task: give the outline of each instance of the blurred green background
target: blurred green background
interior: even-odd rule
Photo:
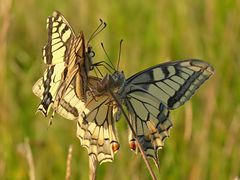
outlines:
[[[0,121],[0,179],[29,179],[29,166],[24,139],[28,138],[32,153],[36,179],[65,179],[67,153],[69,145],[73,145],[71,179],[88,179],[88,160],[87,151],[81,147],[79,142],[75,135],[76,129],[75,123],[56,116],[52,126],[48,128],[48,118],[44,118],[41,114],[34,114],[40,100],[32,94],[32,87],[36,80],[42,75],[44,68],[41,51],[47,39],[46,18],[56,9],[63,13],[76,32],[84,31],[87,40],[99,23],[99,17],[107,22],[108,27],[91,42],[96,53],[95,60],[107,60],[99,43],[104,42],[111,59],[116,62],[118,54],[120,39],[124,40],[122,50],[120,67],[125,73],[127,77],[147,67],[166,61],[193,58],[203,59],[211,64],[215,69],[215,75],[202,86],[192,100],[170,114],[174,125],[171,131],[171,137],[167,140],[163,149],[159,151],[160,165],[160,172],[152,166],[159,179],[233,179],[240,176],[240,50],[240,1],[230,0],[199,0],[193,1],[189,0],[175,1],[168,0],[154,1],[135,0],[127,1],[96,1],[72,0],[68,1],[60,0],[49,1],[45,0],[38,1],[30,0],[13,1],[9,0],[0,0]],[[98,179],[151,179],[143,161],[140,155],[136,155],[129,150],[127,139],[127,125],[123,118],[117,125],[120,139],[121,147],[116,155],[113,163],[105,163],[98,168]]]

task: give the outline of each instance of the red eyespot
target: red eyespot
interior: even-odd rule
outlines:
[[[112,144],[112,149],[114,153],[116,153],[120,147],[119,143],[115,142],[110,143]]]
[[[130,149],[131,147],[131,150],[135,151],[137,147],[135,140],[131,140],[129,143]]]

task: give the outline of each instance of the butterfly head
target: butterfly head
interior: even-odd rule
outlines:
[[[123,71],[115,71],[112,75],[113,83],[114,81],[114,86],[117,91],[117,92],[121,92],[124,86],[126,78],[125,80],[125,76]]]

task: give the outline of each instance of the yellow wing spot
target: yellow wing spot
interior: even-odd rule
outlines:
[[[168,78],[169,77],[173,75],[176,74],[176,70],[175,70],[174,66],[168,66],[167,69],[169,72]]]
[[[99,145],[103,145],[104,143],[104,131],[102,126],[101,126],[99,131],[98,142]]]
[[[59,36],[60,38],[59,33],[53,33],[52,35],[52,39],[59,38]]]
[[[62,47],[64,49],[66,48],[63,47],[63,43],[61,42],[59,43],[58,43],[52,46],[52,51],[56,51],[57,50],[61,51],[61,49],[58,49]]]
[[[91,122],[89,122],[89,126],[88,129],[91,133],[92,135],[96,127],[96,124]]]
[[[155,68],[157,69],[153,69],[153,76],[155,81],[161,80],[165,78],[165,74],[163,72],[161,68]]]
[[[151,121],[149,119],[146,123],[149,130],[151,134],[155,134],[153,133],[157,132],[155,127]]]
[[[195,71],[197,71],[201,69],[199,68],[194,69],[196,68],[193,69],[193,68],[190,69],[185,67],[181,67],[181,70],[185,72],[190,75],[192,75],[194,72]],[[191,69],[195,70],[193,72]]]
[[[55,39],[52,39],[51,45],[53,46],[54,45],[61,42],[61,39],[59,38]]]
[[[180,87],[180,85],[173,81],[169,79],[164,80],[165,83],[172,87],[176,90],[178,90]]]
[[[98,139],[99,134],[99,130],[100,130],[99,126],[95,126],[94,130],[92,134],[92,139]],[[89,128],[90,128],[90,127],[89,126]]]
[[[55,27],[59,25],[59,22],[54,22],[51,24]]]
[[[162,90],[171,96],[173,96],[175,94],[175,90],[170,87],[166,84],[162,82],[158,82],[155,84],[157,84],[159,88],[164,89]]]
[[[169,97],[167,94],[160,89],[158,88],[154,85],[150,85],[148,91],[152,94],[159,96],[164,103],[166,103],[168,101]]]
[[[52,29],[52,33],[55,33],[57,31],[57,27],[53,27]]]
[[[184,85],[184,81],[185,82],[183,78],[175,75],[176,76],[171,76],[173,77],[169,78],[176,82],[182,85],[183,83]]]
[[[188,73],[182,72],[180,74],[182,78],[184,78],[186,81],[188,79],[190,75],[186,74]]]
[[[62,37],[62,40],[65,42],[69,39],[71,35],[71,31],[69,30],[65,32]]]
[[[52,55],[53,57],[52,62],[56,63],[54,64],[64,61],[62,58],[64,58],[64,56],[66,48],[64,47],[62,48],[61,49],[61,50],[53,52]]]
[[[64,31],[63,30],[66,26],[67,25],[63,23],[59,25],[61,26],[58,27],[58,31],[60,32]]]

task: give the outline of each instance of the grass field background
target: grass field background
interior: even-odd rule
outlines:
[[[69,145],[73,144],[72,165],[72,179],[88,179],[88,160],[87,151],[81,147],[79,142],[75,135],[76,129],[75,123],[56,116],[52,126],[48,128],[48,118],[44,118],[41,114],[34,114],[40,100],[32,94],[32,87],[35,81],[42,75],[44,68],[41,51],[47,40],[46,19],[54,10],[58,10],[64,14],[76,32],[83,30],[87,40],[99,24],[99,17],[107,22],[107,28],[96,37],[92,42],[93,47],[96,54],[95,60],[106,60],[106,57],[100,45],[103,41],[111,59],[116,62],[118,54],[120,39],[124,40],[122,50],[120,67],[125,73],[127,77],[147,67],[167,61],[194,58],[202,59],[210,63],[215,69],[215,75],[201,87],[195,96],[188,103],[171,113],[171,117],[174,124],[170,138],[166,140],[164,149],[159,151],[160,172],[153,166],[155,172],[160,179],[233,179],[240,176],[240,34],[240,1],[230,0],[226,1],[208,0],[203,1],[199,0],[193,1],[188,0],[178,1],[161,0],[145,1],[141,0],[123,1],[94,1],[72,0],[68,1],[56,0],[50,2],[46,0],[39,1],[29,0],[16,1],[6,0],[0,0],[0,160],[0,179],[28,179],[30,167],[26,158],[24,139],[28,138],[32,153],[34,163],[36,179],[65,179],[66,161]],[[114,163],[105,163],[98,168],[98,179],[128,179],[134,180],[151,178],[140,155],[136,155],[130,151],[128,147],[126,123],[123,118],[117,125],[121,144],[120,150],[115,156]]]

